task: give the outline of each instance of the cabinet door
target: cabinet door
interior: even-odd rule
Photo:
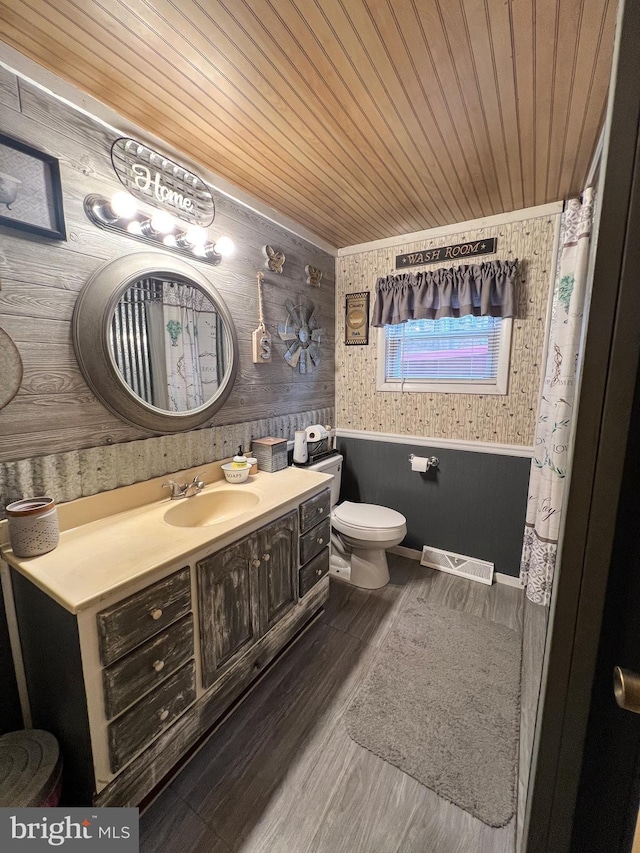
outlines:
[[[254,551],[253,537],[248,537],[197,563],[203,685],[206,689],[215,682],[225,670],[231,666],[239,655],[259,637],[258,587],[258,563]]]
[[[256,532],[257,557],[259,561],[260,585],[260,605],[261,633],[265,633],[294,606],[297,600],[297,554],[298,532],[298,512],[294,511]]]

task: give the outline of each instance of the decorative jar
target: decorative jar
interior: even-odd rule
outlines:
[[[52,498],[43,496],[18,500],[6,506],[10,541],[15,557],[34,557],[48,552],[54,549],[59,541],[59,528],[57,510],[55,502]]]

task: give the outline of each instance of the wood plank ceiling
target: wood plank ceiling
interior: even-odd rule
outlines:
[[[0,0],[0,39],[199,162],[339,247],[548,202],[580,192],[604,116],[617,8],[615,0],[25,0]]]

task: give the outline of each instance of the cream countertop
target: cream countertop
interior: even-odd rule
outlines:
[[[286,511],[287,505],[304,499],[332,481],[330,475],[292,467],[276,473],[258,472],[242,484],[228,484],[221,476],[220,463],[212,463],[169,476],[181,482],[190,481],[195,473],[203,473],[206,486],[201,495],[222,489],[253,492],[259,499],[257,505],[233,518],[202,527],[181,527],[168,524],[163,518],[168,509],[184,502],[198,501],[200,496],[169,501],[162,486],[167,476],[69,502],[58,507],[61,532],[59,545],[51,552],[34,558],[17,558],[7,543],[2,549],[2,558],[74,615],[119,590],[126,596],[128,586],[159,569],[182,562],[188,563],[191,556],[206,549],[215,550],[256,529]],[[0,543],[8,540],[6,522],[0,522]]]

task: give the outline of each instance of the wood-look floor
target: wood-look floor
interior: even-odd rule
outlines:
[[[404,603],[415,594],[523,631],[523,592],[501,584],[490,587],[426,569],[403,557],[390,556],[391,584],[379,591],[365,591],[332,582],[331,596],[323,615],[269,673],[231,718],[226,721],[141,818],[141,851],[171,853],[383,853],[514,853],[515,819],[501,829],[490,828],[351,740],[340,720]]]

